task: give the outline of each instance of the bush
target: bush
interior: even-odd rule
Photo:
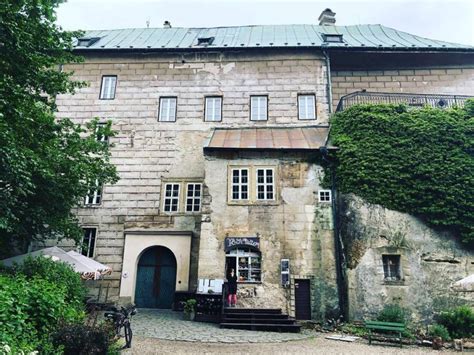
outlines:
[[[379,313],[377,317],[378,322],[379,321],[388,322],[401,323],[405,323],[407,322],[408,314],[407,310],[401,307],[397,304],[388,304],[390,305],[385,305],[383,309]]]
[[[444,341],[448,341],[451,339],[448,331],[446,327],[442,325],[438,324],[434,324],[430,326],[429,325],[428,334],[429,336],[435,338],[435,337],[439,337]]]
[[[439,323],[445,326],[452,338],[470,338],[474,333],[474,312],[472,308],[468,306],[461,306],[448,311],[442,312],[439,317]]]
[[[114,349],[115,335],[112,327],[108,323],[104,323],[98,326],[89,326],[81,324],[64,324],[53,334],[52,341],[55,347],[62,349],[65,355],[69,355],[110,354]]]
[[[197,301],[194,299],[189,299],[185,302],[184,307],[184,313],[189,314],[195,311],[196,305],[197,305]]]
[[[86,289],[78,273],[76,273],[70,265],[62,262],[58,262],[44,257],[37,257],[35,258],[26,258],[21,264],[17,264],[10,268],[4,268],[4,272],[16,275],[17,274],[24,275],[27,279],[31,279],[37,277],[60,285],[65,288],[65,301],[69,304],[74,304],[74,306],[81,307],[83,304],[86,293]]]
[[[7,344],[13,353],[29,352],[37,350],[49,354],[59,352],[52,344],[50,336],[62,322],[74,323],[84,320],[84,287],[81,282],[79,274],[75,273],[70,266],[41,257],[36,259],[28,259],[23,264],[10,268],[3,268],[3,274],[0,274],[0,344]]]

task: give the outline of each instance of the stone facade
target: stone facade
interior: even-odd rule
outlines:
[[[414,217],[409,215],[389,210],[377,205],[368,204],[356,196],[345,196],[342,204],[343,232],[348,259],[347,277],[348,283],[349,315],[351,319],[373,318],[387,304],[398,304],[410,310],[413,322],[430,322],[435,314],[453,306],[474,303],[474,294],[470,292],[457,292],[450,289],[451,284],[474,272],[474,253],[468,251],[459,244],[447,233],[436,232]],[[397,281],[386,280],[384,276],[383,255],[400,255],[401,280]]]
[[[335,290],[335,268],[331,208],[325,205],[320,210],[315,202],[321,171],[319,165],[307,163],[303,157],[287,155],[240,157],[204,156],[203,147],[213,128],[231,127],[296,126],[327,124],[329,116],[325,62],[319,52],[281,50],[276,53],[265,52],[243,53],[234,52],[218,53],[155,54],[145,56],[87,55],[84,63],[64,66],[64,70],[74,71],[74,79],[88,81],[88,87],[78,90],[74,96],[64,95],[57,97],[58,117],[68,117],[82,124],[94,117],[99,117],[101,121],[111,120],[117,136],[110,138],[112,162],[116,165],[120,179],[115,185],[104,186],[101,204],[79,208],[76,212],[82,227],[98,228],[94,258],[112,267],[110,299],[133,300],[137,260],[123,260],[124,255],[140,256],[140,252],[151,245],[151,239],[171,250],[176,247],[171,238],[178,234],[191,235],[189,280],[176,280],[176,290],[196,291],[198,278],[224,278],[224,264],[223,241],[226,234],[238,236],[257,232],[261,235],[263,267],[262,284],[241,285],[242,305],[279,306],[294,313],[294,295],[280,285],[279,266],[280,258],[289,258],[293,270],[303,277],[318,278],[313,287],[324,284],[328,290]],[[276,166],[282,180],[278,182],[278,203],[271,206],[228,206],[227,201],[227,165],[249,163]],[[203,213],[163,213],[163,191],[165,182],[191,182],[203,183]],[[298,121],[297,94],[310,93],[315,95],[317,120]],[[249,121],[249,97],[256,94],[268,95],[268,121]],[[204,96],[223,96],[222,122],[204,122]],[[158,122],[159,99],[164,96],[177,96],[176,122]],[[114,100],[99,100],[102,75],[117,75],[116,93]],[[313,315],[318,316],[338,303],[327,296],[325,302],[313,301]],[[145,239],[142,250],[136,244]],[[133,246],[133,253],[124,248]]]
[[[474,95],[474,66],[458,67],[454,68],[450,67],[404,69],[402,70],[376,70],[369,68],[366,70],[338,70],[336,69],[331,71],[332,94],[332,100],[334,109],[336,108],[342,96],[358,91],[365,90],[373,92],[396,93],[442,94],[463,95]]]

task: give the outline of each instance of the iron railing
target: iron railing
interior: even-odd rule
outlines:
[[[336,111],[341,111],[357,104],[405,104],[411,107],[422,107],[427,105],[432,107],[445,108],[456,106],[463,106],[466,100],[473,96],[459,95],[427,94],[392,93],[383,93],[375,92],[359,91],[341,97],[338,105]]]

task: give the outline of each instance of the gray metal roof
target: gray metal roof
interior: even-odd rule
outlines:
[[[453,50],[472,51],[474,47],[465,45],[434,40],[421,37],[380,25],[327,26],[309,25],[258,25],[252,26],[205,28],[144,28],[88,31],[83,37],[98,37],[97,41],[87,46],[76,46],[76,50],[161,50],[199,48],[215,49],[236,48],[309,47],[346,48],[388,50]],[[323,34],[343,34],[343,43],[324,43]],[[205,47],[197,45],[199,38],[208,38],[214,37],[212,44]]]

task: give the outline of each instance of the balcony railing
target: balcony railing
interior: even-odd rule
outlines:
[[[411,107],[422,107],[427,105],[433,107],[442,108],[446,108],[454,106],[464,106],[465,101],[472,96],[458,95],[418,94],[398,93],[383,93],[375,92],[359,91],[341,97],[338,105],[336,111],[341,111],[357,104],[405,104]]]

